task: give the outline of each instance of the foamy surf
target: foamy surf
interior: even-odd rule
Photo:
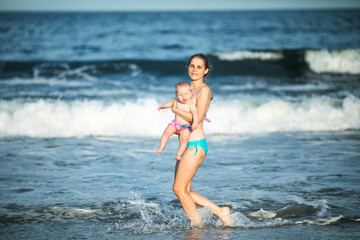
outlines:
[[[324,98],[318,97],[304,100],[300,102],[293,102],[282,100],[270,100],[265,102],[239,101],[230,102],[226,101],[221,102],[219,101],[213,103],[209,114],[213,121],[211,125],[206,125],[208,132],[214,134],[222,134],[228,132],[241,134],[246,133],[285,132],[308,131],[341,131],[351,129],[360,129],[360,99],[353,97],[349,97],[341,101],[330,98]]]
[[[277,214],[271,211],[269,211],[263,210],[261,207],[261,209],[255,212],[249,214],[249,216],[254,217],[252,218],[263,219],[271,219],[275,217],[276,215]]]
[[[310,220],[296,221],[295,224],[298,225],[307,224],[314,225],[318,225],[323,226],[332,224],[344,218],[341,214],[340,216],[335,217],[321,218],[314,220]]]
[[[310,69],[318,73],[335,73],[356,74],[360,73],[360,49],[347,49],[345,50],[310,50],[306,51],[305,57],[306,61],[309,65]]]
[[[33,102],[5,101],[0,102],[0,137],[18,136],[41,137],[81,137],[94,135],[99,136],[142,136],[155,137],[160,136],[164,128],[173,117],[171,110],[157,111],[157,107],[160,103],[154,99],[140,99],[136,101],[113,102],[93,101],[74,101],[70,102],[60,101],[41,100]],[[360,99],[353,97],[348,97],[343,100],[339,100],[326,97],[319,97],[304,100],[299,102],[293,102],[277,99],[267,101],[237,100],[232,101],[226,100],[219,100],[212,103],[208,116],[213,121],[209,124],[205,123],[207,134],[234,134],[306,131],[341,131],[360,128]]]

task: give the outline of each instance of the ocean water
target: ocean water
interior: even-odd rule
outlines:
[[[0,13],[0,239],[275,239],[359,239],[360,232],[360,10],[329,10],[324,11],[176,12],[38,13]],[[212,90],[213,98],[208,114],[212,122],[204,124],[210,152],[193,180],[192,188],[219,205],[230,207],[233,226],[225,227],[207,208],[198,210],[206,227],[196,228],[191,226],[172,190],[173,174],[178,141],[173,136],[162,154],[155,154],[163,130],[174,117],[170,111],[157,112],[157,106],[173,97],[175,83],[189,80],[185,67],[188,57],[197,52],[207,53],[214,68],[206,81]]]

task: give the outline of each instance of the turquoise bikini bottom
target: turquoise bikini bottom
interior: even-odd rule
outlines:
[[[197,140],[188,142],[187,145],[187,149],[189,146],[191,151],[192,150],[196,149],[195,155],[196,155],[198,151],[198,147],[201,147],[205,152],[205,154],[206,156],[208,151],[206,139],[200,139],[202,140]]]

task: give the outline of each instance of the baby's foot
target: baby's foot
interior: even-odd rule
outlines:
[[[159,147],[156,151],[157,154],[160,154],[163,150],[163,148]]]
[[[222,207],[221,209],[220,216],[219,216],[221,220],[225,226],[229,226],[233,225],[233,221],[230,216],[230,211],[229,207]]]
[[[181,160],[181,157],[183,156],[179,155],[176,155],[176,160]]]

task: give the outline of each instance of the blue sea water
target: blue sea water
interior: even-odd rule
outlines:
[[[224,239],[358,239],[360,215],[360,73],[360,10],[310,11],[180,12],[120,12],[68,13],[58,12],[0,13],[0,238],[5,239]],[[213,98],[208,114],[212,122],[205,125],[209,152],[193,181],[192,187],[220,206],[229,206],[234,224],[227,228],[206,209],[199,209],[205,228],[192,228],[172,190],[173,173],[178,142],[173,136],[162,155],[155,154],[163,130],[173,117],[170,111],[157,112],[157,106],[173,97],[175,83],[188,80],[185,64],[190,55],[200,52],[207,54],[214,68],[206,81],[212,90]]]

